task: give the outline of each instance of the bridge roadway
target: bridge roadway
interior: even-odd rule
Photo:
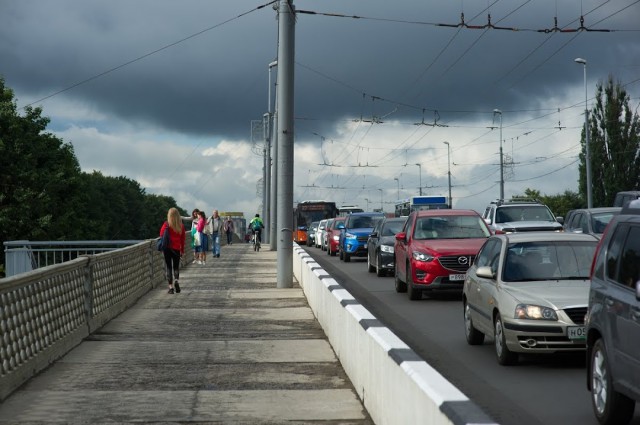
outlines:
[[[276,252],[265,250],[255,253],[247,243],[223,246],[220,258],[209,258],[206,265],[188,264],[181,272],[181,293],[171,295],[164,284],[148,292],[136,304],[85,339],[82,343],[13,393],[0,406],[0,424],[67,423],[178,423],[271,424],[286,423],[369,424],[373,423],[345,373],[297,282],[290,288],[278,290],[276,276]]]

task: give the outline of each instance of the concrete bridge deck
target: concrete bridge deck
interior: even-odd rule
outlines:
[[[146,294],[131,308],[112,320],[51,366],[18,389],[0,405],[0,424],[75,423],[80,424],[125,423],[320,424],[369,424],[373,423],[339,362],[297,283],[290,289],[276,289],[276,252],[265,250],[255,253],[247,243],[223,246],[220,258],[209,258],[206,265],[189,264],[181,270],[181,293],[170,295],[165,284]]]

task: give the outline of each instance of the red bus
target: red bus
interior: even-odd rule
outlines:
[[[307,239],[307,230],[309,225],[313,222],[336,217],[338,213],[338,209],[335,202],[323,201],[315,201],[312,200],[299,202],[294,210],[294,241],[302,245],[306,245]]]

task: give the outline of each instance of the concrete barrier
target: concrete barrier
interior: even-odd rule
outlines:
[[[294,248],[293,271],[305,294],[310,306],[364,405],[376,424],[428,424],[432,425],[447,424],[496,424],[481,409],[421,358],[391,331],[383,325],[345,289],[332,278],[310,255],[296,244]]]

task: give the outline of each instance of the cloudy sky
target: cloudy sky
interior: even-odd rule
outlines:
[[[448,195],[447,169],[450,163],[454,207],[481,210],[499,195],[500,119],[505,159],[505,193],[508,198],[531,187],[549,195],[577,189],[579,145],[585,101],[583,66],[574,62],[578,56],[587,60],[587,98],[591,109],[597,83],[612,75],[629,92],[634,110],[640,102],[640,1],[636,0],[400,0],[294,0],[297,13],[295,41],[295,161],[294,200],[321,199],[393,211],[394,200],[416,194]],[[51,120],[50,131],[73,145],[83,171],[133,178],[149,192],[173,196],[182,208],[244,212],[248,216],[261,211],[262,135],[252,131],[252,124],[267,112],[269,89],[274,100],[277,67],[273,69],[270,88],[268,64],[277,59],[277,12],[264,0],[93,0],[0,0],[0,74],[15,94],[18,106],[40,106]]]

